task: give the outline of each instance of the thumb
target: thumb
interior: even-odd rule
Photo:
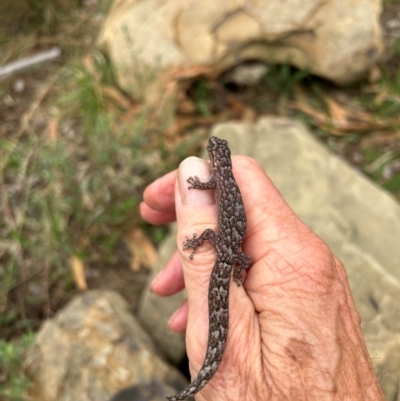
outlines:
[[[198,371],[203,361],[209,332],[205,329],[208,325],[208,290],[211,272],[216,258],[215,253],[210,243],[206,241],[199,247],[192,259],[190,257],[192,250],[183,250],[183,242],[188,238],[192,238],[195,233],[198,237],[206,229],[217,230],[217,211],[213,191],[207,190],[188,189],[187,178],[196,176],[203,182],[210,181],[210,165],[204,160],[194,157],[189,157],[182,162],[178,170],[175,192],[175,199],[178,231],[177,244],[181,258],[189,309],[188,314],[188,321],[186,333],[186,340],[188,353],[192,366]]]
[[[209,190],[188,189],[187,178],[197,176],[201,182],[207,183],[210,179],[210,165],[202,159],[191,157],[182,162],[178,170],[175,192],[176,211],[178,230],[177,242],[181,257],[189,309],[186,335],[187,349],[192,368],[198,370],[203,362],[205,353],[208,336],[209,317],[208,298],[211,272],[216,261],[216,254],[210,243],[206,241],[196,250],[196,254],[190,260],[191,250],[182,250],[183,242],[194,235],[200,236],[207,228],[217,232],[217,208],[213,192]],[[243,362],[249,351],[248,346],[258,338],[259,329],[253,306],[243,287],[231,284],[229,300],[229,326],[225,358],[226,366],[234,366],[239,361]],[[253,347],[252,352],[258,352],[259,348]],[[229,364],[228,358],[236,362]],[[247,352],[242,353],[245,348]]]
[[[199,247],[192,259],[189,258],[192,252],[192,249],[184,250],[182,248],[183,242],[188,238],[192,238],[195,233],[198,237],[205,229],[211,229],[216,232],[217,226],[217,212],[214,195],[212,190],[187,189],[191,185],[187,183],[187,178],[197,176],[203,182],[208,182],[210,178],[210,165],[205,161],[196,157],[189,157],[182,162],[178,170],[178,178],[175,189],[176,209],[178,230],[177,243],[179,252],[180,250],[190,310],[190,317],[207,321],[207,309],[203,306],[207,299],[208,289],[211,271],[215,262],[215,253],[210,243],[206,241]]]

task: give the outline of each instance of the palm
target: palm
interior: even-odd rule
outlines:
[[[234,161],[234,174],[242,193],[247,219],[247,231],[242,250],[251,257],[253,264],[247,273],[243,286],[238,287],[231,282],[229,302],[229,332],[225,352],[218,370],[208,385],[196,396],[197,400],[237,400],[330,399],[366,399],[366,393],[375,400],[383,400],[362,336],[358,319],[343,266],[332,254],[326,244],[306,227],[287,205],[280,194],[253,160],[237,156]],[[180,330],[187,326],[186,340],[192,375],[197,374],[203,362],[207,343],[208,312],[207,303],[209,278],[216,257],[212,247],[205,243],[197,251],[193,260],[188,259],[190,252],[180,249],[182,264],[177,256],[168,264],[162,277],[153,286],[153,290],[161,295],[169,295],[186,287],[189,307],[183,306],[170,325],[171,329]],[[178,226],[178,239],[179,249],[185,239],[208,228],[216,229],[216,208],[211,196],[185,194],[187,176],[194,175],[192,171],[185,171],[184,163],[179,170],[179,186],[174,195],[175,174],[170,174],[151,185],[145,193],[145,201],[141,210],[145,219],[153,223],[164,223],[175,219],[175,207]],[[345,398],[347,388],[357,389],[360,398]],[[207,180],[207,166],[203,165],[203,176],[199,174],[201,182]]]

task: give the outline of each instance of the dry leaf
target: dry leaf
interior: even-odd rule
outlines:
[[[356,110],[350,108],[346,108],[328,96],[323,96],[329,111],[329,116],[309,105],[306,98],[303,96],[298,96],[298,100],[289,103],[289,107],[304,112],[313,118],[313,123],[318,126],[325,129],[334,135],[343,135],[349,132],[355,132],[360,133],[365,132],[369,132],[377,130],[390,129],[398,124],[400,121],[396,119],[391,120],[385,119],[378,119],[371,114],[364,111]]]
[[[314,123],[317,125],[327,124],[328,122],[328,117],[322,112],[309,105],[308,103],[302,102],[301,101],[297,102],[293,102],[289,102],[289,107],[296,109],[303,112],[308,115],[314,119]]]
[[[329,96],[325,96],[324,99],[327,105],[331,119],[333,120],[333,124],[336,125],[343,125],[345,124],[347,119],[348,119],[348,111],[337,102]]]
[[[55,144],[57,140],[58,128],[58,118],[54,117],[49,122],[47,128],[47,135],[49,139],[52,144]]]
[[[255,109],[251,107],[246,107],[243,111],[241,119],[245,122],[252,123],[254,123],[255,122],[257,117],[257,113]]]
[[[139,270],[141,265],[142,265],[149,269],[154,266],[157,257],[157,253],[156,249],[146,234],[140,229],[136,227],[125,233],[124,238],[131,250],[132,255],[131,268],[135,272]]]
[[[124,114],[120,114],[119,117],[122,121],[130,121],[134,120],[137,116],[139,114],[143,111],[143,104],[135,104],[125,113]]]
[[[376,83],[381,79],[382,75],[381,69],[377,66],[375,65],[370,69],[368,77],[368,81],[371,85],[372,84]]]
[[[177,106],[177,112],[181,114],[187,115],[191,115],[195,113],[196,111],[196,106],[192,100],[186,98],[178,103]]]
[[[128,111],[131,107],[131,102],[129,98],[116,88],[112,86],[104,86],[100,88],[103,94],[103,95],[109,98],[114,101],[120,106]]]
[[[88,72],[94,79],[96,82],[100,82],[101,78],[101,76],[100,72],[96,69],[93,59],[90,55],[88,55],[83,58],[82,62],[85,68]]]
[[[80,259],[76,256],[72,256],[70,259],[70,266],[73,274],[73,278],[76,285],[78,289],[82,291],[87,289],[87,285],[84,268],[84,265],[81,259]]]
[[[174,67],[167,71],[166,78],[167,81],[177,81],[187,79],[191,79],[200,76],[205,76],[212,79],[218,75],[218,71],[216,67],[203,65],[196,65],[188,67]]]
[[[372,129],[375,125],[374,126],[372,115],[358,110],[354,110],[350,108],[346,108],[330,97],[328,96],[324,96],[324,99],[327,105],[332,120],[331,123],[335,129],[342,132],[342,133],[354,131],[363,131]]]
[[[229,107],[235,114],[236,115],[240,115],[244,112],[245,108],[245,105],[235,96],[231,94],[227,94],[226,96],[226,100]]]
[[[374,99],[374,104],[377,106],[379,106],[388,98],[389,94],[389,88],[387,87],[382,88],[377,94]]]
[[[175,138],[188,127],[193,123],[189,117],[179,116],[173,116],[169,124],[167,129],[163,132],[163,137],[168,138],[168,142]]]
[[[363,139],[360,144],[362,148],[369,147],[384,146],[400,140],[400,132],[376,132],[374,135],[363,138]]]

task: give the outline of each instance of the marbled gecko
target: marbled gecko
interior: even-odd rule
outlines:
[[[214,189],[218,215],[218,232],[207,229],[199,236],[193,233],[193,238],[184,241],[183,250],[192,248],[191,260],[197,248],[206,240],[210,241],[216,252],[216,261],[211,274],[208,296],[209,316],[209,329],[207,349],[204,363],[194,381],[184,390],[172,397],[167,397],[170,401],[183,400],[199,392],[210,380],[218,369],[224,352],[228,332],[229,310],[229,294],[231,273],[233,268],[233,277],[239,287],[243,283],[242,272],[250,266],[251,260],[245,253],[241,252],[241,245],[246,229],[246,219],[244,207],[240,191],[232,173],[231,153],[227,141],[216,137],[211,137],[208,142],[207,149],[211,164],[211,179],[205,183],[201,182],[197,176],[188,178],[189,189]]]

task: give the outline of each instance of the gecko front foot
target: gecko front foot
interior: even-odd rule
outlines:
[[[189,177],[187,180],[187,182],[191,185],[187,188],[190,190],[191,189],[201,189],[202,184],[203,184],[197,176],[193,176],[195,177]]]
[[[188,248],[193,249],[192,253],[191,253],[188,258],[192,260],[194,255],[196,251],[203,243],[206,240],[210,241],[213,246],[214,246],[217,236],[212,229],[206,229],[198,238],[196,233],[194,233],[192,238],[187,238],[183,243],[182,249],[185,250],[190,249]]]
[[[197,239],[197,235],[198,234],[194,233],[192,238],[191,239],[187,238],[183,243],[182,249],[185,250],[189,249],[189,248],[193,249],[193,252],[189,255],[189,259],[192,260],[195,252],[199,245],[198,244]]]
[[[211,180],[207,182],[201,182],[199,178],[196,176],[192,177],[187,178],[187,182],[191,185],[187,188],[190,190],[191,189],[199,189],[204,190],[215,189],[216,183],[217,182],[213,179],[209,179]]]

